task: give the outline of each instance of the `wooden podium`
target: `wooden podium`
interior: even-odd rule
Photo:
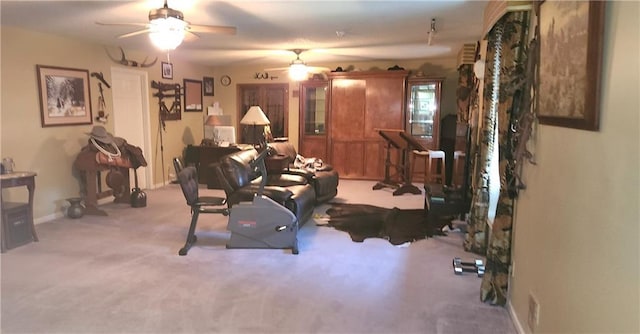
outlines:
[[[408,151],[410,144],[400,135],[404,133],[404,130],[396,129],[380,129],[378,131],[381,137],[383,137],[387,143],[387,152],[385,158],[385,170],[384,179],[373,186],[373,190],[378,190],[387,187],[395,189],[393,193],[394,196],[401,195],[406,193],[417,194],[422,194],[422,191],[411,183],[411,179]],[[393,164],[391,160],[391,149],[396,149],[400,152],[397,164]],[[399,183],[393,180],[390,171],[391,167],[395,167],[397,173],[394,175],[398,177],[402,183]]]

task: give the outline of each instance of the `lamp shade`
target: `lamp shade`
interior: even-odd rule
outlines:
[[[231,120],[229,115],[209,115],[206,120],[205,123],[206,126],[230,126],[231,124]]]
[[[251,106],[250,108],[241,120],[239,124],[248,125],[268,125],[271,123],[267,117],[263,112],[259,106]]]

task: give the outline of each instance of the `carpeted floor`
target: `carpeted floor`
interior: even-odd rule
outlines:
[[[454,276],[450,262],[455,255],[470,260],[474,255],[463,251],[461,233],[420,240],[405,247],[397,247],[382,239],[370,239],[355,244],[346,233],[307,222],[299,232],[300,255],[294,255],[288,250],[226,249],[226,216],[202,215],[197,233],[198,241],[186,257],[177,256],[188,229],[190,214],[178,185],[168,185],[163,188],[147,191],[148,205],[144,208],[134,208],[121,204],[107,204],[100,207],[109,213],[109,217],[86,216],[76,220],[63,218],[36,226],[41,241],[19,247],[1,255],[1,333],[516,333],[507,309],[484,304],[479,301],[481,279],[473,275]],[[422,207],[422,197],[418,195],[393,196],[386,190],[371,191],[374,182],[341,180],[337,201],[409,209]],[[316,207],[315,214],[325,214],[328,205]],[[204,188],[203,193],[219,194]]]

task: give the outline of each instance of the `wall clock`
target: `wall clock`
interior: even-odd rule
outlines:
[[[222,76],[220,80],[221,80],[221,84],[224,86],[229,86],[231,82],[231,78],[227,75],[223,75],[225,76]]]

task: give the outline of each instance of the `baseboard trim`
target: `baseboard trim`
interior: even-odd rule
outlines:
[[[49,215],[43,216],[36,218],[34,218],[34,225],[37,225],[43,223],[49,222],[56,219],[61,218],[65,216],[66,208],[66,207],[59,212],[54,213]],[[113,196],[109,196],[104,198],[97,200],[97,204],[100,205],[113,202]]]
[[[39,217],[35,219],[34,220],[34,225],[36,225],[47,222],[63,217],[65,215],[61,212],[59,212],[45,216]]]
[[[526,334],[526,333],[520,322],[510,301],[508,301],[507,306],[508,311],[511,318],[516,328],[517,333],[522,334]]]

